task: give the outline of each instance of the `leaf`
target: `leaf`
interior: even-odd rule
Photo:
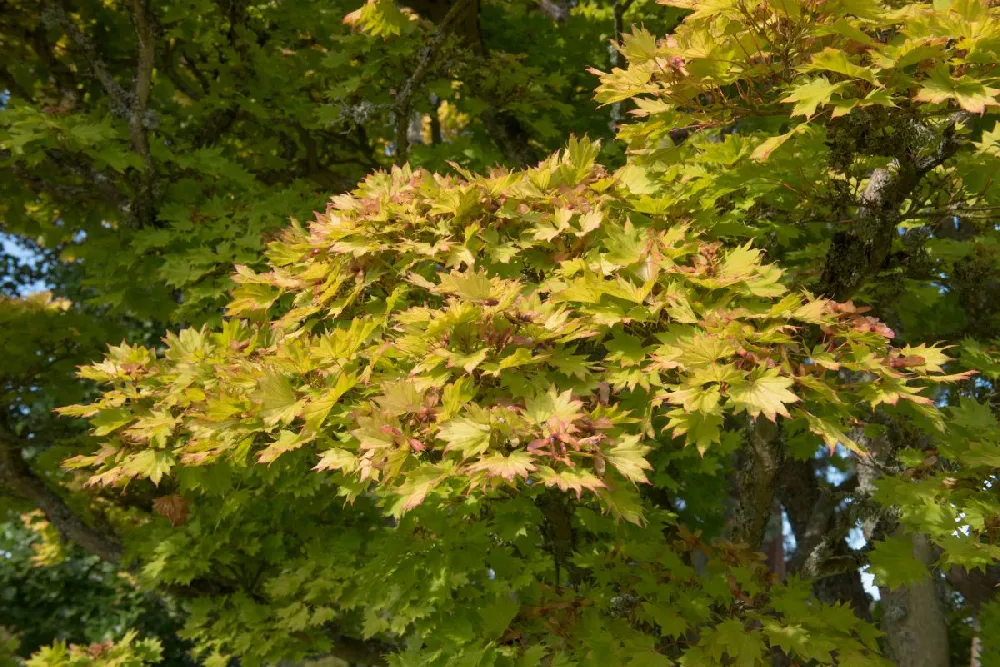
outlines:
[[[551,422],[561,424],[569,424],[582,417],[581,409],[583,405],[580,400],[573,398],[571,389],[563,392],[558,392],[555,387],[550,387],[547,392],[538,394],[533,398],[526,400],[525,415],[533,424],[543,425]]]
[[[668,413],[669,421],[666,428],[672,429],[674,437],[686,436],[685,441],[687,445],[694,445],[702,456],[711,446],[721,442],[721,431],[724,420],[720,409],[709,412],[688,412],[683,409],[677,409]]]
[[[579,499],[583,490],[595,491],[606,486],[602,480],[589,471],[578,469],[565,469],[557,471],[547,467],[538,467],[538,477],[545,486],[558,488],[564,491],[574,490]]]
[[[279,432],[279,437],[258,454],[258,461],[262,463],[270,463],[277,459],[280,455],[299,448],[309,441],[311,437],[284,429]]]
[[[860,445],[848,436],[836,424],[805,411],[800,411],[806,418],[811,432],[821,437],[828,448],[831,454],[835,451],[838,444],[842,445],[859,456],[865,457],[869,455]]]
[[[190,514],[189,505],[187,499],[179,495],[174,494],[157,498],[153,502],[153,507],[154,511],[167,519],[173,527],[177,527],[184,524],[187,520]]]
[[[796,395],[788,390],[794,383],[792,379],[780,375],[779,369],[775,368],[763,372],[755,371],[750,377],[748,383],[734,384],[729,390],[729,398],[737,412],[745,411],[755,418],[762,414],[773,423],[778,415],[789,417],[788,409],[784,406],[801,400]]]
[[[915,557],[913,540],[911,536],[904,534],[893,536],[876,543],[869,556],[870,567],[869,571],[874,577],[877,585],[887,587],[891,590],[920,581],[930,576],[926,566]]]
[[[438,430],[438,437],[447,443],[445,451],[457,451],[466,459],[483,453],[489,449],[490,444],[491,430],[490,426],[466,417],[458,417],[447,422]]]
[[[752,152],[750,158],[756,161],[762,162],[768,159],[772,152],[782,145],[792,137],[799,133],[796,128],[781,135],[770,137],[758,145]]]
[[[716,626],[707,643],[721,648],[732,660],[731,664],[737,667],[756,667],[766,646],[759,630],[750,630],[745,627],[742,621],[735,619],[728,619]]]
[[[483,639],[491,640],[500,638],[517,615],[520,609],[520,604],[511,596],[502,596],[479,608],[479,614],[483,623]]]
[[[333,448],[322,452],[319,463],[312,469],[317,471],[330,470],[335,470],[350,473],[355,471],[358,466],[358,461],[356,456],[350,452],[339,448]]]
[[[660,629],[660,635],[664,637],[674,638],[679,637],[684,633],[688,626],[687,622],[677,609],[667,605],[644,602],[642,608],[645,614],[655,622]]]
[[[526,478],[536,469],[531,454],[525,451],[514,451],[508,455],[494,454],[482,457],[468,467],[469,473],[485,473],[492,477],[500,477],[512,483],[517,477]]]
[[[652,469],[651,464],[644,457],[653,448],[639,444],[641,436],[637,435],[622,436],[621,441],[604,454],[606,460],[625,477],[631,481],[639,483],[648,483],[645,472]]]
[[[262,406],[261,415],[267,425],[274,425],[280,423],[287,424],[297,417],[300,409],[296,393],[287,377],[283,374],[272,372],[261,378],[258,382],[258,390],[255,396]]]
[[[148,449],[139,452],[130,457],[122,466],[123,471],[127,476],[149,478],[157,487],[163,476],[169,473],[175,462],[174,456],[164,451]]]
[[[829,71],[853,78],[864,80],[872,84],[877,84],[874,71],[869,68],[858,65],[849,60],[848,55],[844,51],[828,47],[813,56],[811,62],[800,69],[804,72],[819,71]]]
[[[800,115],[810,118],[815,114],[817,107],[830,103],[832,96],[844,90],[849,83],[845,82],[832,83],[825,77],[818,77],[789,89],[789,94],[780,101],[787,103],[795,103],[792,113],[792,117]]]
[[[103,409],[94,417],[89,421],[94,428],[94,435],[99,437],[107,435],[111,433],[132,421],[134,417],[129,410],[122,408]]]
[[[951,75],[946,64],[935,69],[918,92],[914,99],[936,104],[949,100],[955,100],[962,109],[981,115],[985,113],[986,107],[997,103],[996,97],[1000,90],[986,85],[981,81],[973,79],[966,75],[956,78]]]
[[[397,497],[390,510],[393,516],[398,517],[421,504],[425,499],[427,494],[441,482],[446,471],[435,465],[425,465],[413,470],[408,471],[403,482],[395,491]]]

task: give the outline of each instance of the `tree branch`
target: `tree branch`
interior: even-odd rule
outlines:
[[[141,158],[144,166],[139,172],[136,186],[136,195],[133,200],[132,218],[138,227],[154,224],[156,215],[155,200],[155,172],[150,152],[146,119],[152,81],[152,75],[155,64],[155,33],[149,12],[148,0],[131,0],[130,11],[138,43],[138,54],[134,92],[132,96],[129,115],[129,131],[133,149]]]
[[[129,94],[112,76],[109,69],[100,56],[90,38],[81,31],[71,19],[62,5],[51,0],[46,0],[41,13],[42,20],[48,26],[65,31],[71,40],[83,54],[90,68],[110,98],[112,112],[121,117],[127,117],[130,106]]]
[[[405,164],[408,156],[409,144],[408,132],[413,102],[413,96],[422,85],[435,64],[440,51],[451,31],[452,27],[472,0],[457,0],[438,25],[434,34],[418,56],[417,66],[396,95],[394,108],[395,120],[395,163],[400,166]]]
[[[111,527],[99,521],[92,526],[75,513],[57,493],[50,488],[30,467],[22,456],[22,450],[28,444],[5,429],[0,428],[0,481],[10,487],[13,491],[39,508],[64,539],[77,545],[107,561],[118,562],[122,555],[122,548]]]
[[[848,229],[835,233],[828,254],[818,292],[838,300],[847,300],[861,286],[867,278],[882,267],[890,251],[896,228],[902,217],[901,206],[917,187],[925,175],[954,155],[959,146],[955,138],[955,126],[969,117],[968,112],[959,112],[951,116],[935,146],[928,152],[928,137],[937,135],[929,126],[913,121],[907,130],[911,135],[910,141],[904,141],[904,154],[894,159],[888,167],[877,169],[871,174],[868,184],[859,199],[857,216]]]

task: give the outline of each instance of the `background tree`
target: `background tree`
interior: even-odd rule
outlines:
[[[120,540],[106,537],[104,516],[128,507],[153,512],[153,494],[143,489],[93,499],[59,467],[65,457],[92,448],[79,423],[53,417],[52,408],[93,396],[90,382],[74,379],[76,365],[97,358],[108,342],[157,342],[165,329],[219,320],[233,262],[259,263],[262,243],[292,216],[311,217],[331,193],[348,188],[367,172],[392,164],[400,155],[393,142],[400,127],[406,130],[408,160],[444,169],[448,159],[478,170],[508,156],[545,155],[572,131],[607,133],[606,116],[591,99],[592,78],[582,66],[607,61],[606,41],[614,29],[612,10],[591,2],[558,22],[532,3],[469,5],[461,20],[440,31],[448,5],[398,9],[390,3],[357,4],[217,2],[0,2],[0,190],[3,249],[0,342],[3,352],[0,419],[4,456],[0,484],[6,523],[9,606],[3,622],[24,633],[19,649],[26,654],[53,640],[95,641],[142,609],[107,611],[104,583],[73,597],[80,605],[64,612],[88,620],[85,624],[38,625],[30,579],[45,583],[61,604],[70,604],[59,589],[72,571],[98,567],[72,549],[64,562],[44,575],[32,561],[34,533],[24,530],[19,513],[42,506],[64,535],[111,562],[119,560]],[[640,1],[631,14],[666,29],[677,16]],[[424,43],[440,33],[434,53],[424,53]],[[23,296],[47,287],[53,296]],[[409,90],[402,114],[399,90]]]
[[[14,358],[0,469],[9,490],[41,508],[63,536],[136,572],[143,588],[183,601],[186,637],[205,661],[273,662],[327,653],[361,664],[867,664],[944,665],[994,656],[1000,428],[993,413],[995,196],[998,21],[996,10],[977,0],[881,4],[791,1],[673,3],[670,11],[644,6],[442,4],[401,8],[382,1],[340,10],[318,5],[11,5],[2,32],[35,66],[5,66],[5,229],[43,247],[63,298],[5,299]],[[581,68],[606,60],[601,41],[648,13],[648,22],[624,38],[618,69],[602,76],[596,99],[632,116],[609,150],[582,140],[536,167],[475,176],[497,161],[528,167],[572,133],[604,134],[608,115],[590,103]],[[368,171],[391,163],[409,165],[367,179],[353,195],[336,197],[308,228],[296,222],[259,256],[260,239]],[[796,544],[790,558],[756,559],[782,512]],[[130,340],[81,374],[103,391],[69,379],[68,368],[122,334]],[[47,411],[77,400],[62,413],[91,419],[93,441]],[[159,351],[142,347],[176,324],[208,325],[169,335]],[[873,606],[858,568],[867,567],[881,593]],[[546,37],[510,55],[530,26]],[[14,285],[32,272],[8,261]],[[240,263],[226,310],[229,265]],[[65,659],[58,651],[38,655],[44,665]],[[419,166],[459,173],[435,178]]]

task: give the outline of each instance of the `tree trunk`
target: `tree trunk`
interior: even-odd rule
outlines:
[[[949,667],[949,650],[946,615],[936,579],[936,571],[932,567],[934,560],[932,545],[926,535],[913,535],[912,539],[914,556],[931,569],[931,576],[914,584],[891,591],[884,587],[880,587],[882,607],[882,628],[886,635],[886,652],[893,661],[902,667]]]

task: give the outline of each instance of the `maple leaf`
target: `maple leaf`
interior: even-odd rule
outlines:
[[[583,490],[595,491],[606,486],[602,480],[589,471],[578,469],[564,469],[557,471],[545,466],[539,466],[538,471],[538,477],[545,486],[558,488],[564,491],[572,490],[576,492],[577,498],[581,497]]]
[[[467,469],[472,473],[483,472],[490,476],[501,477],[511,483],[518,477],[525,478],[536,469],[531,454],[525,451],[514,451],[508,455],[494,454],[481,457]]]
[[[552,422],[558,424],[570,424],[583,416],[581,410],[583,402],[573,397],[571,389],[559,393],[555,387],[550,387],[546,392],[538,394],[532,398],[527,400],[525,406],[525,415],[534,424],[542,425]]]
[[[301,407],[298,402],[298,398],[294,389],[286,376],[279,373],[271,373],[259,379],[256,399],[260,402],[262,409],[261,415],[267,425],[274,425],[280,423],[288,424],[297,416]]]
[[[458,451],[463,457],[468,458],[484,453],[488,449],[490,444],[491,430],[490,426],[466,417],[458,417],[447,422],[438,430],[438,437],[447,443],[445,451]]]
[[[156,498],[153,502],[153,507],[154,511],[167,519],[173,527],[177,527],[184,524],[187,520],[190,513],[189,504],[186,498],[176,494]]]
[[[675,437],[686,436],[686,444],[695,446],[698,452],[702,455],[713,445],[721,442],[721,431],[724,419],[720,408],[709,412],[688,412],[681,408],[668,412],[669,421],[667,425]]]
[[[934,103],[940,103],[950,99],[955,100],[962,109],[981,115],[985,113],[986,107],[997,103],[996,97],[1000,90],[987,86],[981,81],[965,76],[954,78],[948,70],[947,65],[942,65],[934,70],[930,77],[924,81],[923,86],[914,99]]]
[[[148,449],[134,454],[123,463],[121,467],[124,474],[131,477],[138,477],[147,478],[158,486],[163,476],[169,473],[175,462],[174,457],[167,452]]]
[[[621,437],[621,441],[604,453],[605,459],[626,478],[634,482],[644,483],[648,481],[644,471],[653,469],[651,465],[644,457],[653,448],[640,444],[641,435],[630,435]]]
[[[397,517],[423,503],[428,493],[438,485],[446,477],[448,470],[447,466],[431,465],[424,465],[414,470],[408,471],[403,482],[395,491],[397,498],[390,509],[390,513]]]
[[[320,461],[313,469],[318,471],[327,470],[338,470],[349,474],[358,468],[358,460],[356,456],[350,452],[339,448],[333,448],[323,452],[320,456]]]
[[[762,414],[773,423],[778,415],[789,417],[786,405],[800,401],[799,397],[788,389],[795,383],[792,379],[781,375],[778,368],[762,371],[754,371],[745,383],[735,384],[729,388],[728,395],[737,412],[745,411],[755,418]]]
[[[830,102],[833,95],[844,90],[849,84],[845,82],[832,83],[825,77],[818,77],[789,89],[789,94],[780,101],[787,103],[795,102],[795,106],[792,112],[792,116],[802,115],[808,118],[814,115],[818,106],[824,105]]]
[[[930,575],[925,565],[918,560],[914,554],[914,546],[912,538],[907,534],[893,536],[875,543],[873,549],[869,555],[870,566],[869,571],[875,578],[876,583],[881,586],[885,586],[892,590],[922,580]]]
[[[811,432],[821,437],[832,455],[838,444],[842,445],[859,456],[865,457],[869,454],[855,441],[834,423],[805,411],[799,411],[807,420]]]
[[[876,84],[875,74],[873,70],[853,63],[845,52],[834,48],[825,48],[824,50],[814,55],[810,63],[800,69],[805,72],[816,71],[829,71],[837,73],[853,78],[861,79],[872,84]]]

